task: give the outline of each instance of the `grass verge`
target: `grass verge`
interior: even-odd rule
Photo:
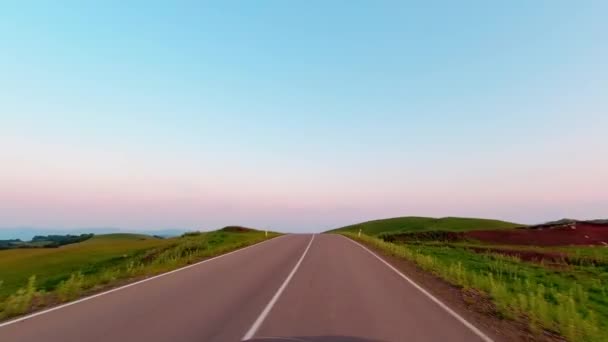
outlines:
[[[124,283],[130,280],[155,275],[260,242],[279,235],[275,233],[269,233],[267,238],[261,231],[234,232],[221,230],[207,233],[190,233],[178,238],[166,239],[153,239],[149,237],[127,234],[100,236],[85,242],[47,251],[38,249],[34,251],[25,249],[2,251],[0,255],[0,268],[12,271],[1,274],[10,280],[10,287],[0,278],[0,319],[10,318],[52,305],[73,300],[82,296]],[[3,267],[13,265],[12,269]]]
[[[449,283],[465,290],[475,289],[490,299],[496,308],[496,314],[501,317],[525,322],[532,332],[539,334],[546,330],[560,335],[571,341],[604,341],[608,333],[608,273],[605,267],[574,267],[565,270],[545,268],[544,265],[524,262],[515,257],[491,253],[485,254],[474,253],[465,247],[442,245],[410,245],[389,243],[375,237],[344,232],[343,235],[379,249],[391,255],[412,261],[419,267],[440,277]]]

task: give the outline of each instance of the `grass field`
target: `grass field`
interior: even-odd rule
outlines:
[[[427,231],[458,231],[496,229],[506,229],[518,227],[523,225],[514,223],[496,220],[487,219],[450,217],[440,218],[418,217],[399,217],[393,218],[369,221],[340,228],[330,231],[333,232],[357,232],[361,229],[364,234],[369,235],[377,235],[383,233],[398,233]]]
[[[144,235],[128,234],[113,234],[96,236],[86,241],[57,248],[16,249],[0,251],[0,267],[3,271],[0,275],[0,319],[22,314],[47,305],[74,299],[86,293],[110,286],[126,279],[153,275],[189,264],[205,258],[217,255],[265,240],[265,233],[256,230],[242,231],[220,231],[187,234],[181,237],[166,239],[160,239]],[[270,232],[268,238],[279,235]]]
[[[564,337],[570,341],[605,341],[608,334],[608,248],[597,246],[592,247],[576,246],[543,247],[503,245],[488,245],[477,242],[416,241],[392,243],[381,239],[387,237],[386,233],[418,231],[467,231],[466,219],[440,219],[441,223],[425,225],[426,219],[416,218],[402,218],[367,222],[332,231],[343,234],[384,251],[389,254],[410,260],[423,269],[466,291],[474,290],[493,304],[496,316],[526,323],[532,333],[540,334],[544,330]],[[544,259],[531,261],[516,256],[497,253],[496,250],[532,252],[536,255],[556,255],[561,256],[546,263]],[[473,220],[471,229],[492,229],[486,220]],[[498,221],[489,222],[500,222],[492,227],[496,229],[506,229],[518,226]],[[358,236],[357,232],[362,225],[364,234]]]
[[[85,272],[89,269],[120,261],[148,249],[172,243],[173,239],[159,239],[144,235],[128,234],[110,234],[96,236],[86,241],[57,248],[40,248],[4,250],[0,251],[0,267],[2,271],[0,279],[3,283],[0,289],[0,300],[15,292],[26,284],[29,277],[35,274],[40,288],[51,291],[60,281],[66,280],[72,273],[79,271]]]

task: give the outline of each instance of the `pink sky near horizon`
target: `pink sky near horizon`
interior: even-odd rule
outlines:
[[[328,182],[322,185],[312,186],[311,180],[303,180],[303,186],[291,185],[283,181],[249,182],[242,179],[214,177],[192,179],[158,180],[153,178],[137,179],[107,177],[90,174],[84,177],[62,173],[57,175],[41,173],[38,178],[30,177],[35,170],[0,179],[0,215],[4,227],[24,226],[73,228],[78,227],[107,226],[137,229],[172,227],[195,229],[203,227],[208,229],[233,224],[259,226],[288,231],[316,231],[372,219],[399,216],[464,216],[502,219],[523,223],[535,223],[565,217],[587,219],[605,216],[608,197],[598,186],[606,183],[600,174],[582,178],[572,173],[548,175],[542,170],[535,172],[511,173],[514,178],[501,180],[495,177],[481,178],[452,178],[438,179],[414,177],[411,183],[390,179],[375,179],[359,182],[357,187],[350,187],[348,182]]]
[[[310,165],[307,172],[299,171],[299,165],[270,173],[256,165],[239,164],[227,159],[226,165],[209,167],[194,161],[179,160],[169,155],[159,154],[156,159],[126,151],[115,153],[94,148],[65,144],[48,144],[42,139],[25,142],[20,138],[3,137],[0,141],[5,146],[18,143],[22,148],[0,153],[0,163],[4,166],[0,175],[0,213],[2,227],[16,227],[20,226],[73,228],[106,226],[136,229],[155,229],[174,227],[190,229],[213,228],[233,224],[260,226],[287,231],[317,231],[366,220],[398,216],[459,216],[493,218],[523,223],[535,223],[566,217],[585,219],[605,217],[608,204],[607,162],[595,162],[586,156],[572,154],[567,163],[552,159],[536,161],[528,156],[528,164],[509,165],[499,160],[486,160],[484,167],[454,164],[444,161],[430,161],[438,169],[412,167],[395,170],[388,167],[377,169],[373,167],[340,174],[344,170]]]

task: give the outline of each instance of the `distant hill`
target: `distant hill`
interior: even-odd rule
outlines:
[[[144,234],[122,233],[114,233],[112,234],[107,234],[99,235],[94,237],[93,240],[119,240],[123,241],[136,240],[140,241],[143,240],[158,240],[158,238],[156,237]]]
[[[231,232],[250,232],[259,231],[256,229],[247,227],[239,226],[227,226],[225,227],[220,229],[220,231]]]
[[[533,227],[539,226],[537,227],[546,226],[550,226],[565,225],[575,223],[579,221],[577,220],[568,218],[563,218],[563,219],[552,221],[550,221],[540,224],[530,226]]]
[[[541,224],[531,225],[526,228],[531,229],[557,228],[568,226],[577,226],[586,224],[601,225],[608,225],[608,219],[581,220],[565,218],[559,220],[553,221],[549,221]]]
[[[520,227],[524,225],[504,221],[488,219],[449,217],[441,218],[419,217],[398,217],[369,221],[347,226],[329,231],[331,232],[338,231],[347,231],[358,232],[360,228],[366,235],[377,235],[383,233],[414,232],[425,231],[462,231],[477,230],[506,229]]]
[[[594,220],[589,220],[585,222],[600,224],[608,224],[608,219],[596,219]]]
[[[30,241],[34,236],[41,235],[65,235],[69,234],[73,235],[88,234],[96,234],[94,235],[121,233],[127,233],[153,235],[164,237],[169,237],[178,236],[189,230],[185,229],[170,229],[148,230],[142,230],[108,227],[97,227],[68,229],[66,228],[36,228],[30,227],[4,228],[0,227],[0,240],[18,239],[24,241]]]
[[[95,235],[93,234],[69,235],[37,235],[32,238],[31,241],[22,241],[18,239],[4,240],[0,240],[0,249],[27,248],[55,248],[70,244],[82,242],[91,238]]]

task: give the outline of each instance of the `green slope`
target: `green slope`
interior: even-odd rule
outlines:
[[[153,274],[182,266],[188,262],[223,253],[247,245],[264,240],[266,236],[264,232],[252,229],[244,229],[239,227],[239,229],[220,230],[207,232],[192,232],[180,237],[161,239],[147,235],[126,233],[97,235],[85,241],[54,248],[24,248],[0,250],[0,312],[3,299],[25,286],[29,277],[35,275],[38,289],[53,291],[60,282],[69,278],[72,273],[80,272],[92,281],[108,270],[115,271],[116,275],[126,277],[125,270],[129,264],[145,263],[150,267],[141,270]],[[270,231],[268,237],[276,236],[278,234]]]
[[[111,262],[148,249],[168,244],[170,240],[158,239],[150,236],[137,234],[108,234],[106,235],[98,235],[86,241],[55,248],[31,248],[4,250],[0,250],[0,280],[2,284],[0,288],[0,299],[4,296],[14,292],[26,282],[29,276],[36,275],[39,284],[43,286],[51,286],[68,277],[71,273],[90,266]]]
[[[120,284],[124,281],[157,274],[175,269],[208,258],[272,238],[281,234],[238,227],[207,232],[192,232],[175,238],[159,239],[145,235],[131,234],[113,234],[96,236],[85,241],[56,248],[22,248],[6,250],[0,250],[0,320],[44,307],[49,304],[72,300],[89,293]]]
[[[474,230],[497,229],[505,229],[514,228],[522,225],[514,223],[497,220],[473,218],[467,218],[449,217],[441,218],[419,217],[397,217],[394,218],[375,220],[347,226],[329,231],[330,232],[348,231],[357,232],[361,229],[364,234],[371,235],[377,235],[383,233],[413,232],[422,231],[463,231]]]

